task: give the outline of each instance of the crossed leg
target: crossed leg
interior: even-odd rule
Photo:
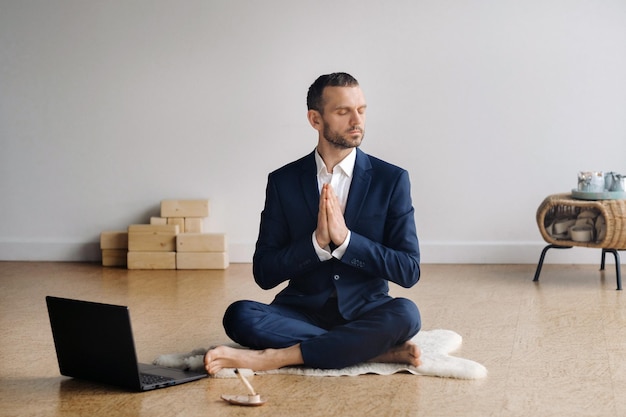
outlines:
[[[304,362],[299,344],[290,347],[278,349],[251,350],[234,348],[226,346],[219,346],[207,352],[204,359],[205,368],[210,375],[214,375],[224,368],[244,368],[259,371],[276,369],[287,366],[302,365]],[[421,351],[415,343],[408,341],[400,345],[392,348],[387,352],[372,359],[368,362],[391,363],[401,363],[416,366],[421,366]]]
[[[252,349],[243,349],[226,346],[219,346],[208,351],[204,358],[205,369],[212,375],[225,368],[244,368],[259,371],[276,369],[287,366],[305,365],[317,368],[341,368],[361,362],[401,363],[416,366],[421,365],[421,352],[418,346],[409,339],[419,331],[420,323],[419,312],[413,302],[405,299],[394,299],[366,313],[357,320],[349,322],[340,317],[336,306],[330,305],[330,313],[323,316],[323,328],[306,321],[310,318],[290,308],[247,301],[234,302],[227,310],[223,321],[227,334],[236,342]],[[329,316],[336,325],[327,325]]]

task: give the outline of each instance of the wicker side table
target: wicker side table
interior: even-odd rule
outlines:
[[[600,270],[605,268],[605,256],[607,252],[613,254],[615,258],[617,290],[622,290],[619,250],[626,250],[626,200],[584,200],[574,199],[570,193],[549,195],[538,208],[536,216],[537,223],[543,238],[548,244],[542,251],[533,281],[538,281],[541,270],[547,251],[552,248],[561,249],[576,247],[585,247],[602,249]],[[564,216],[574,216],[584,210],[591,210],[604,218],[605,224],[605,233],[597,239],[587,242],[574,241],[569,238],[556,237],[546,229],[557,219]]]

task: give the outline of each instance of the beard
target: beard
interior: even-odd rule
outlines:
[[[344,133],[340,133],[329,128],[328,125],[325,125],[323,131],[323,136],[326,140],[330,144],[337,148],[344,149],[348,149],[358,147],[361,143],[364,137],[364,129],[356,127],[351,128]],[[358,129],[359,133],[348,133],[353,131]]]

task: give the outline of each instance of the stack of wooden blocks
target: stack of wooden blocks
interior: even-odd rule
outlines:
[[[140,224],[130,225],[127,231],[114,231],[102,232],[100,240],[103,266],[126,266],[130,269],[226,269],[229,265],[227,249],[226,234],[202,233],[203,218],[208,217],[209,211],[208,200],[162,200],[161,205],[161,217],[151,217],[150,224]]]

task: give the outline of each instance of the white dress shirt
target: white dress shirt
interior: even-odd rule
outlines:
[[[321,192],[323,185],[329,183],[332,187],[340,203],[342,213],[345,213],[346,204],[351,183],[356,157],[356,149],[353,149],[340,163],[335,166],[332,173],[329,173],[323,160],[316,149],[315,154],[315,158],[317,169],[317,173],[318,191]],[[347,237],[342,244],[332,251],[329,245],[324,248],[320,247],[315,236],[315,232],[313,232],[312,239],[316,252],[321,261],[329,260],[333,257],[340,259],[344,254],[348,246],[352,232],[348,231]]]

